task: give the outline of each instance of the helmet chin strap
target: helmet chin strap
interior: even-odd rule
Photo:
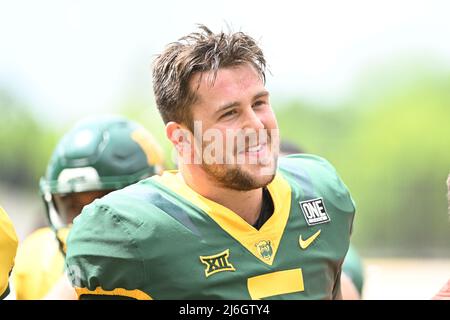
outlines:
[[[66,254],[64,250],[64,242],[60,239],[58,235],[58,231],[63,227],[64,227],[63,223],[60,220],[57,224],[55,221],[57,216],[58,216],[57,211],[53,204],[52,198],[52,194],[47,191],[43,193],[43,198],[46,209],[46,216],[50,227],[54,234],[56,240],[57,240],[60,252],[63,254],[64,258],[66,257]]]

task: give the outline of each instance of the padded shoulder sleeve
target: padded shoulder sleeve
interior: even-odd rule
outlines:
[[[66,265],[68,275],[80,299],[84,295],[88,298],[102,298],[106,296],[127,297],[137,299],[151,299],[150,295],[142,289],[146,277],[138,242],[133,236],[142,224],[131,215],[123,216],[100,200],[96,200],[90,205],[84,208],[80,216],[76,218],[68,238]]]
[[[279,163],[279,169],[293,179],[305,195],[310,198],[314,198],[318,194],[326,196],[327,200],[343,212],[355,212],[355,204],[346,185],[339,176],[334,167],[325,159],[316,155],[304,154],[299,154],[280,158]]]

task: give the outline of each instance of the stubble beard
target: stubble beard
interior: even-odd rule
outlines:
[[[273,181],[276,172],[278,156],[276,154],[272,154],[270,169],[266,166],[262,168],[260,166],[260,172],[255,179],[255,175],[243,170],[242,166],[237,164],[209,164],[203,163],[202,166],[203,170],[215,181],[222,187],[229,189],[240,191],[248,191],[264,187]],[[259,166],[257,163],[253,166]]]

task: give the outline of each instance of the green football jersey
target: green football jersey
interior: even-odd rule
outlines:
[[[177,172],[169,171],[107,195],[86,207],[80,216],[76,218],[68,239],[67,268],[78,295],[92,298],[96,295],[122,296],[140,299],[331,299],[340,296],[340,275],[342,263],[348,249],[355,208],[349,192],[331,165],[320,157],[309,155],[295,155],[279,159],[278,170],[274,179],[267,187],[274,203],[274,212],[258,231],[231,210],[200,195],[188,187]]]

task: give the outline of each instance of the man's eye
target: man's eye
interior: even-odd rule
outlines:
[[[229,117],[237,113],[237,111],[235,110],[231,110],[225,113],[220,117],[221,119],[224,118]]]
[[[264,105],[266,102],[262,100],[260,100],[256,101],[253,105],[253,107],[258,107]]]

